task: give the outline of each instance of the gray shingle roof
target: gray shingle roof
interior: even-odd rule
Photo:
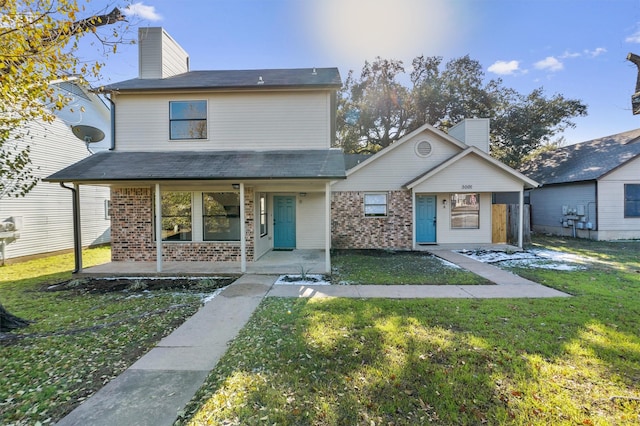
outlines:
[[[264,179],[345,179],[344,159],[341,151],[336,149],[321,150],[254,151],[146,152],[102,152],[95,154],[51,175],[43,180],[54,182],[104,182],[142,180],[189,180]]]
[[[130,91],[186,89],[269,89],[278,88],[326,88],[339,89],[342,84],[338,68],[306,68],[304,69],[277,69],[192,71],[161,79],[133,79],[111,84],[104,87],[104,91]]]
[[[545,153],[522,168],[520,172],[544,185],[596,180],[623,164],[640,155],[640,129],[621,133],[568,146]]]

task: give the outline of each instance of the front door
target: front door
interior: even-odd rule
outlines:
[[[436,195],[416,195],[416,243],[436,243]]]
[[[295,196],[274,196],[274,249],[294,249],[296,246],[296,218],[295,211],[296,207]]]

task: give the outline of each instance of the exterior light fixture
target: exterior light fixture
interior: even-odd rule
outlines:
[[[240,184],[236,183],[232,184],[233,189],[237,189],[236,190],[240,188]]]
[[[443,208],[446,208],[447,206],[447,201],[448,200],[444,199],[443,198],[442,203]]]

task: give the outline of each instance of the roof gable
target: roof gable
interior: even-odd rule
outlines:
[[[544,185],[597,180],[640,155],[640,129],[629,131],[560,148],[544,153],[533,161],[521,168],[521,172]]]
[[[370,157],[365,159],[347,171],[347,176],[352,174],[387,155],[388,153],[393,151],[412,140],[421,133],[425,131],[429,132],[441,138],[462,150],[468,147],[467,145],[453,137],[428,124],[424,124],[424,125],[404,136],[398,140]]]
[[[538,186],[537,182],[521,173],[511,168],[475,147],[471,146],[457,155],[453,157],[421,175],[411,180],[404,185],[408,189],[412,189],[423,183],[446,170],[451,170],[468,159],[473,158],[478,161],[485,167],[495,169],[506,175],[512,180],[516,180],[523,183],[528,188],[534,188]],[[491,190],[497,190],[493,185]]]

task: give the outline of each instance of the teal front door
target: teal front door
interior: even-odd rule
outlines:
[[[274,249],[294,249],[296,246],[296,217],[295,213],[296,207],[295,196],[274,196]]]
[[[416,243],[436,243],[436,196],[432,195],[416,195]]]

